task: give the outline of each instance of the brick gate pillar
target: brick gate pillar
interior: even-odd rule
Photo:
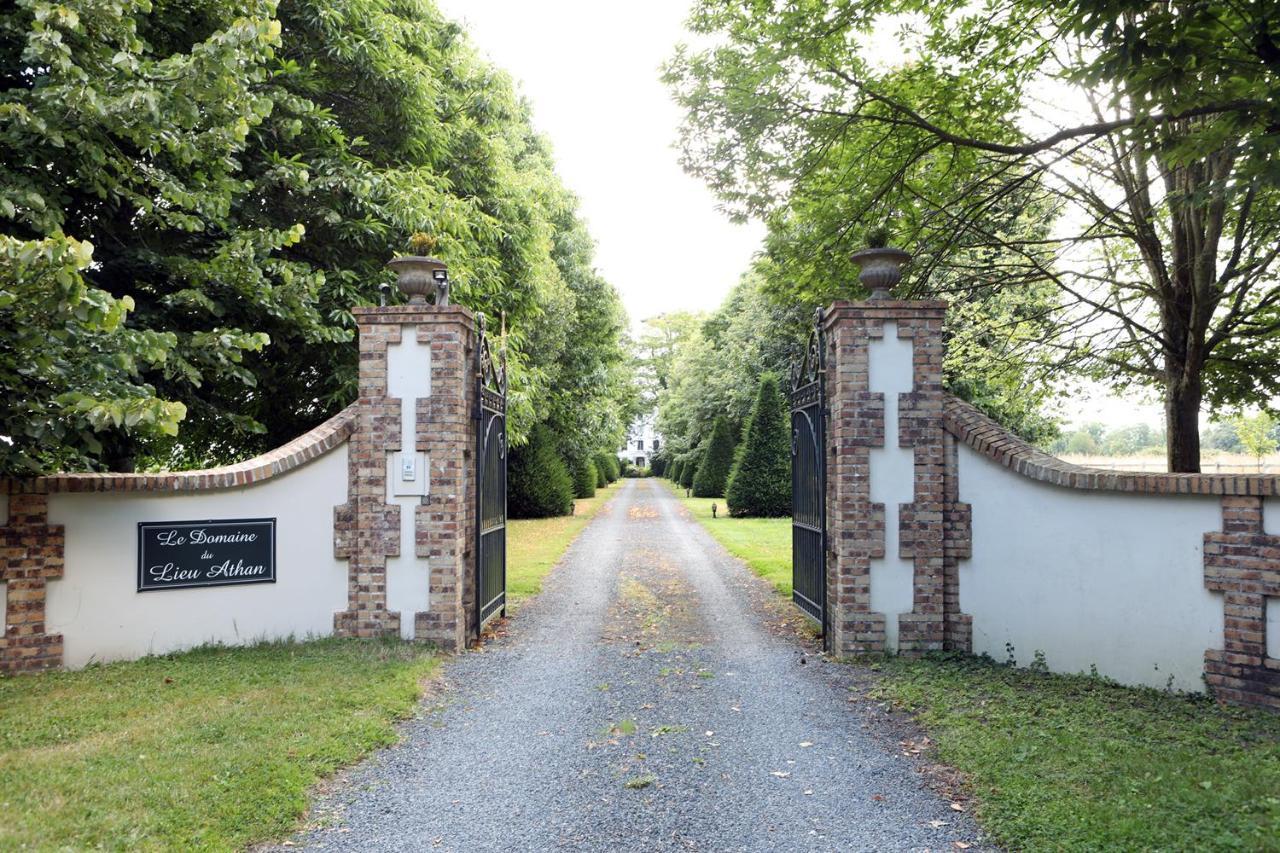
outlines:
[[[472,364],[476,333],[473,315],[461,306],[410,305],[354,309],[359,328],[359,390],[356,425],[350,442],[348,502],[335,508],[335,554],[349,561],[348,607],[335,615],[335,634],[360,637],[395,635],[434,642],[449,651],[463,648],[467,637],[467,599],[470,594],[475,473],[472,465],[474,388]]]
[[[944,302],[876,299],[859,302],[836,302],[826,311],[824,326],[828,349],[827,398],[829,402],[827,515],[829,544],[828,569],[829,649],[837,655],[884,651],[921,652],[945,647],[944,504],[946,497],[942,375]]]

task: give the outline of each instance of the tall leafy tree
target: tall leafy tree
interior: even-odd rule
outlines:
[[[591,244],[515,89],[428,0],[195,0],[183,3],[19,0],[0,16],[0,223],[15,246],[0,291],[44,273],[24,269],[32,245],[77,256],[92,243],[92,260],[71,265],[96,304],[110,305],[112,343],[91,329],[108,358],[68,345],[63,354],[85,362],[29,385],[8,384],[5,394],[43,395],[26,415],[16,407],[4,425],[15,445],[42,434],[46,452],[26,455],[35,465],[161,463],[193,465],[239,458],[286,441],[344,406],[355,395],[354,305],[377,303],[391,279],[383,264],[416,229],[433,233],[451,267],[456,300],[490,316],[495,332],[504,317],[511,365],[510,427],[517,445],[540,418],[556,417],[563,442],[600,446],[625,420],[631,386],[616,294],[591,268]],[[78,416],[56,434],[46,427],[56,411]],[[21,340],[0,356],[20,365],[27,354]],[[0,297],[0,329],[17,324]],[[76,384],[106,371],[113,381]]]
[[[1261,402],[1279,392],[1280,297],[1275,278],[1280,173],[1274,159],[1280,32],[1271,2],[1148,3],[1135,0],[1071,0],[1065,3],[802,0],[755,3],[703,0],[694,9],[689,26],[715,47],[679,51],[667,75],[687,113],[683,142],[687,168],[706,179],[737,216],[762,216],[771,226],[771,253],[804,286],[827,275],[872,226],[895,216],[900,237],[919,255],[912,293],[937,293],[978,305],[1016,293],[1013,315],[980,335],[1010,334],[1000,347],[1031,343],[1052,371],[1158,388],[1165,398],[1170,470],[1197,471],[1201,404],[1237,406]],[[1007,404],[1009,380],[994,390]]]

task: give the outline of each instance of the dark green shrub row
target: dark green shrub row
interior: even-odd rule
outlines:
[[[512,518],[541,518],[571,514],[573,507],[574,483],[568,468],[556,450],[554,438],[544,424],[534,426],[525,445],[511,449],[508,464],[508,515]]]
[[[580,459],[570,464],[573,477],[574,498],[590,498],[594,496],[597,488],[598,476],[594,461],[590,459]]]
[[[558,451],[554,435],[545,425],[539,424],[531,433],[528,441],[524,446],[511,449],[508,468],[508,513],[511,518],[540,518],[572,514],[574,498],[588,498],[594,496],[596,489],[616,481],[621,475],[621,465],[613,454],[601,452],[581,460],[566,462]]]

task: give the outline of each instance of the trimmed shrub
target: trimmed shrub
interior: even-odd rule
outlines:
[[[616,455],[610,454],[604,454],[608,464],[607,471],[610,482],[616,482],[621,476],[621,464]]]
[[[593,459],[593,462],[596,474],[596,488],[605,488],[609,483],[606,469],[599,457]]]
[[[706,449],[693,479],[692,487],[694,497],[719,497],[723,495],[734,461],[734,442],[729,424],[725,417],[716,417]]]
[[[663,475],[667,467],[667,458],[660,456],[655,456],[651,461],[650,468],[653,475],[660,477]]]
[[[692,451],[686,456],[685,463],[681,470],[681,478],[679,482],[680,486],[687,489],[692,487],[694,478],[702,455],[699,451]]]
[[[530,434],[529,440],[524,446],[511,448],[508,471],[508,513],[511,518],[540,518],[572,514],[573,506],[573,482],[567,467],[556,451],[554,439],[545,425],[538,424]]]
[[[597,486],[598,475],[593,461],[589,458],[580,460],[573,464],[572,469],[574,498],[590,498],[594,496]]]
[[[780,517],[791,514],[790,434],[786,421],[784,402],[776,375],[766,374],[762,379],[747,424],[742,444],[729,479],[725,497],[733,516]]]
[[[670,467],[670,479],[673,483],[678,484],[680,480],[680,475],[683,464],[681,459],[677,458],[672,463]]]
[[[598,486],[603,487],[617,480],[618,478],[617,465],[617,458],[605,452],[599,452],[594,456],[594,460],[598,474]]]

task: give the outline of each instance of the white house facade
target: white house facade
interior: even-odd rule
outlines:
[[[661,449],[662,437],[656,432],[656,414],[651,412],[640,417],[630,428],[625,445],[618,451],[618,458],[641,468],[648,467],[654,453]]]

